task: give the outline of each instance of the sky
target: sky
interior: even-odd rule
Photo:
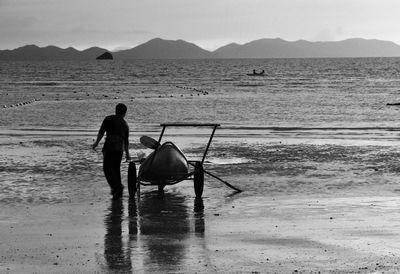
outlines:
[[[288,41],[304,40],[313,41],[337,41],[349,38],[360,38],[386,40],[400,44],[400,0],[68,0],[0,0],[0,49],[12,49],[30,44],[41,46],[55,45],[63,48],[72,47],[81,50],[94,46],[98,46],[112,51],[127,48],[131,48],[157,37],[170,40],[184,39],[209,51],[233,42],[241,44],[264,38],[281,38]]]

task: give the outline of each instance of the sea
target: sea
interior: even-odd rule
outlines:
[[[174,60],[84,61],[0,62],[0,205],[75,203],[109,196],[108,186],[103,176],[101,148],[94,152],[91,147],[103,118],[113,113],[116,103],[125,103],[128,108],[126,119],[130,127],[130,149],[133,156],[143,152],[147,154],[152,152],[140,144],[139,139],[143,134],[157,139],[164,123],[220,123],[205,159],[205,169],[244,191],[240,195],[251,197],[255,195],[272,197],[287,196],[399,195],[400,145],[399,139],[400,97],[400,58],[306,58],[299,59]],[[201,159],[212,131],[210,127],[167,127],[163,140],[170,140],[176,143],[190,159]],[[232,194],[232,190],[220,181],[206,176],[204,199],[215,200]],[[191,182],[184,182],[165,189],[191,199],[194,195]],[[127,164],[122,163],[123,180],[126,184]],[[261,76],[248,75],[254,70],[266,72]]]

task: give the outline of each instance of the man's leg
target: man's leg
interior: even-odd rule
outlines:
[[[112,174],[112,170],[111,166],[112,160],[110,153],[104,151],[103,154],[103,169],[105,177],[111,189],[112,194],[114,190],[113,189]]]
[[[121,182],[121,164],[123,153],[121,152],[115,152],[113,163],[113,169],[112,167],[113,173],[113,179],[115,191],[113,195],[115,197],[113,198],[118,198],[122,197],[123,187],[122,183]]]
[[[122,152],[104,152],[103,155],[104,156],[103,161],[103,168],[106,179],[111,189],[113,196],[122,196],[122,186],[121,181],[120,166],[122,158]]]

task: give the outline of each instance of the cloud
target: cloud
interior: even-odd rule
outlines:
[[[190,41],[198,41],[210,48],[214,48],[225,42],[243,42],[266,37],[280,37],[291,40],[303,39],[312,40],[336,40],[354,36],[365,37],[397,37],[400,18],[397,14],[400,4],[398,0],[373,1],[359,0],[283,0],[279,1],[265,0],[220,0],[216,1],[192,0],[170,0],[166,1],[152,0],[86,0],[72,3],[62,0],[0,0],[0,48],[9,45],[19,46],[28,43],[67,45],[105,45],[126,46],[136,45],[154,37],[162,37],[168,39],[184,39]],[[338,26],[344,26],[345,32]]]
[[[330,29],[324,29],[320,31],[316,34],[316,35],[314,39],[316,41],[333,41],[335,40],[335,36],[333,31]]]
[[[100,30],[92,29],[76,28],[64,31],[54,30],[45,31],[34,29],[20,29],[16,31],[0,29],[0,35],[2,38],[0,41],[0,48],[14,48],[28,44],[35,44],[41,46],[53,45],[63,47],[68,47],[72,46],[79,49],[83,49],[94,46],[98,46],[112,49],[119,46],[126,47],[132,47],[144,42],[154,37],[154,33],[144,30],[117,31],[111,30]]]
[[[314,41],[334,41],[341,40],[347,38],[349,38],[344,36],[345,34],[343,27],[339,27],[335,28],[325,28],[319,31],[312,39]]]
[[[37,21],[37,19],[33,17],[9,17],[7,18],[0,18],[0,26],[2,26],[1,30],[0,31],[5,32],[9,32],[20,31],[26,29],[30,29],[34,26]]]

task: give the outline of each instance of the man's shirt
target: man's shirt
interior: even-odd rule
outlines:
[[[110,115],[104,119],[99,131],[99,134],[104,135],[106,132],[106,139],[103,147],[103,151],[124,151],[124,146],[128,147],[129,143],[129,128],[126,122],[122,116],[118,115]]]

